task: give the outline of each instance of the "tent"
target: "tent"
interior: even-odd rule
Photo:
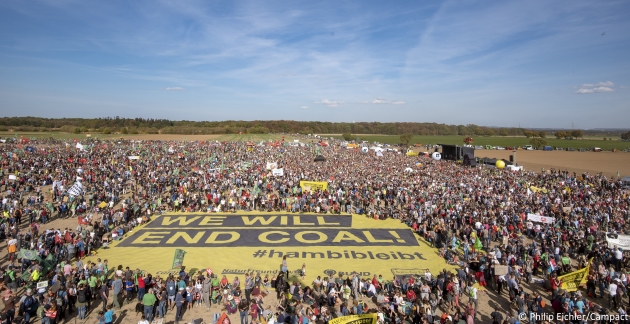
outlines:
[[[316,162],[325,162],[326,160],[322,155],[318,155],[314,160]]]

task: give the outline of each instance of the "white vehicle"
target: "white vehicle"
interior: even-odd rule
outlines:
[[[505,150],[505,147],[500,146],[496,146],[495,149],[498,150]]]
[[[522,147],[524,148],[522,149],[527,150],[533,150],[533,147],[530,145],[526,145]]]

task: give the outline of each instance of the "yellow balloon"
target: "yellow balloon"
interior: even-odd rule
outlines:
[[[501,169],[503,169],[505,166],[505,162],[501,160],[497,160],[495,164],[496,168]]]

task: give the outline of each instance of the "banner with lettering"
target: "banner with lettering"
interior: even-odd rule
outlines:
[[[344,316],[333,319],[329,321],[329,324],[377,324],[377,313],[368,313],[370,314],[352,315]]]
[[[320,190],[326,190],[328,186],[327,182],[307,181],[300,181],[300,187],[304,190],[314,191],[319,189]]]
[[[184,258],[186,253],[187,252],[181,249],[176,249],[175,252],[173,260],[172,269],[174,269],[181,268],[183,264]]]
[[[356,273],[362,277],[370,278],[375,275],[407,277],[424,273],[427,268],[434,274],[444,269],[454,269],[426,242],[404,223],[394,219],[376,221],[363,215],[302,213],[274,212],[267,213],[238,211],[234,213],[178,213],[154,216],[151,221],[136,228],[122,239],[111,243],[110,248],[99,252],[98,256],[88,258],[89,261],[106,258],[113,264],[129,264],[156,275],[178,274],[186,256],[186,269],[200,271],[211,268],[214,274],[231,276],[254,272],[272,275],[279,273],[283,257],[287,258],[290,279],[299,281],[302,264],[307,264],[309,276],[302,282],[309,285],[316,276],[347,276]],[[172,261],[164,257],[175,253]]]

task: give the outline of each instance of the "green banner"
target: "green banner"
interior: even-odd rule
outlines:
[[[172,265],[172,269],[181,268],[183,264],[184,258],[184,257],[186,253],[184,250],[180,249],[176,249],[175,252],[173,261]]]

